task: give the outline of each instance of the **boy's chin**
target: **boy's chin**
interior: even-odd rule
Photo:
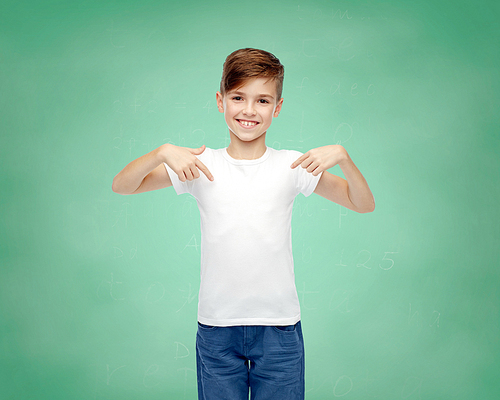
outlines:
[[[251,143],[263,138],[265,138],[265,132],[258,136],[236,134],[232,131],[231,130],[232,135],[231,136],[231,140],[236,140],[240,142],[247,143]]]

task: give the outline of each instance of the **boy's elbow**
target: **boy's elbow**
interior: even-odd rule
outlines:
[[[374,211],[375,209],[374,205],[373,207],[371,207],[367,209],[359,211],[359,213],[370,213]]]
[[[373,199],[372,202],[369,204],[362,207],[358,207],[354,209],[356,212],[361,213],[370,213],[374,211],[375,209],[375,203]]]
[[[375,209],[375,202],[373,201],[372,200],[371,204],[359,211],[357,212],[362,213],[370,213],[374,211]]]
[[[115,177],[115,179],[113,179],[112,186],[112,190],[113,192],[121,195],[126,195],[131,193],[124,192],[123,189],[124,188],[121,188]]]
[[[114,193],[121,194],[120,191],[119,186],[116,180],[116,176],[113,180],[112,184],[112,188],[111,188]]]
[[[115,193],[124,195],[123,194],[125,193],[122,193],[113,183],[112,187],[112,191]]]

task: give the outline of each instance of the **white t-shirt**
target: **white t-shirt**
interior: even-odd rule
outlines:
[[[215,181],[210,181],[200,170],[200,177],[191,181],[180,182],[176,173],[165,163],[167,171],[177,194],[189,193],[195,197],[200,211],[201,225],[201,276],[198,309],[198,321],[203,324],[217,326],[256,325],[291,325],[300,321],[300,309],[295,283],[292,249],[291,222],[294,198],[301,192],[306,196],[312,194],[322,174],[314,176],[300,166],[291,170],[290,165],[303,154],[292,150],[277,150],[267,147],[265,154],[260,159],[248,160],[238,160],[231,157],[226,148],[218,149],[206,148],[202,154],[197,156],[212,173]]]

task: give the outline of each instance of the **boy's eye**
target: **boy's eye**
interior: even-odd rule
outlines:
[[[234,96],[233,99],[234,100],[238,101],[242,99],[242,97],[240,96]]]
[[[263,103],[270,103],[268,101],[264,99],[260,99],[259,101]]]

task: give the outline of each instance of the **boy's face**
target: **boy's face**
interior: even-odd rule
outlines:
[[[224,113],[226,122],[231,132],[241,141],[248,142],[255,140],[265,134],[272,122],[272,118],[278,116],[282,105],[283,99],[277,100],[276,85],[274,81],[267,78],[254,78],[241,87],[227,92],[224,96],[219,92],[217,92],[217,102],[219,111]]]

